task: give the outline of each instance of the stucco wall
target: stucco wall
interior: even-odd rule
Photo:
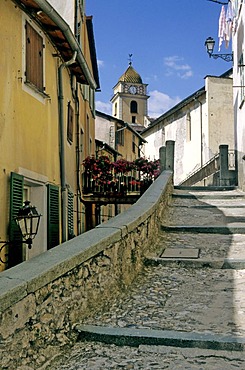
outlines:
[[[210,160],[213,156],[219,152],[219,145],[224,144],[229,145],[229,149],[234,149],[234,125],[232,101],[233,88],[232,87],[233,82],[231,78],[223,77],[207,76],[205,80],[205,90],[201,89],[160,117],[141,134],[148,141],[145,145],[145,150],[146,156],[153,156],[159,152],[159,148],[165,143],[160,141],[164,129],[164,138],[165,142],[169,140],[175,141],[174,183],[177,184],[184,180],[189,175]],[[156,147],[152,150],[153,145]]]
[[[234,113],[232,108],[233,106],[233,78],[225,78],[211,77],[206,78],[207,104],[208,126],[207,130],[209,134],[208,133],[208,137],[209,159],[219,152],[219,146],[224,144],[229,146],[229,149],[234,149]]]
[[[238,187],[245,191],[245,161],[243,157],[245,153],[245,97],[244,71],[244,67],[239,67],[240,62],[239,61],[243,55],[243,66],[245,63],[245,58],[244,54],[245,44],[244,32],[245,24],[245,4],[243,3],[240,10],[239,15],[237,19],[237,26],[234,33],[233,38],[233,50],[234,60],[233,67],[234,93],[233,102],[234,106],[235,132],[235,147],[237,151],[238,179]]]
[[[48,368],[48,362],[68,345],[72,345],[77,338],[73,327],[86,316],[93,315],[99,308],[109,306],[111,298],[114,298],[131,283],[142,268],[144,255],[149,249],[154,247],[161,218],[166,211],[169,197],[172,192],[172,172],[165,171],[130,209],[94,229],[15,267],[0,274],[0,308],[1,368],[11,370],[35,370]]]

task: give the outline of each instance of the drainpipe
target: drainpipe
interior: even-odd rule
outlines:
[[[79,100],[77,92],[77,82],[76,84],[76,88],[74,94],[75,104],[76,120],[76,171],[77,191],[76,203],[77,209],[77,234],[81,234],[81,218],[80,214],[81,194],[81,185],[80,181],[81,173],[80,166],[81,168],[80,157],[80,128],[79,121],[80,109]]]
[[[77,56],[77,52],[75,51],[72,58],[68,61],[61,64],[58,69],[58,97],[59,119],[59,128],[60,150],[60,167],[61,189],[61,211],[62,213],[61,217],[62,231],[62,242],[67,241],[67,203],[66,182],[65,159],[65,149],[64,126],[64,106],[63,83],[63,77],[62,73],[63,69],[69,66],[75,62]]]

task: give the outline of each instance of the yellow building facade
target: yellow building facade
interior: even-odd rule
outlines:
[[[0,78],[1,93],[0,106],[0,145],[1,149],[0,166],[0,203],[2,207],[0,227],[0,271],[5,269],[41,253],[70,238],[83,232],[83,206],[81,202],[81,163],[86,156],[95,152],[94,103],[94,92],[99,86],[98,72],[96,62],[93,35],[92,18],[85,15],[85,9],[80,6],[76,18],[79,22],[79,37],[74,37],[74,32],[50,3],[43,0],[28,0],[17,1],[7,0],[0,2],[1,21],[0,25],[1,35],[2,58]],[[22,240],[21,235],[14,218],[25,200],[29,200],[42,215],[38,232],[30,250]]]

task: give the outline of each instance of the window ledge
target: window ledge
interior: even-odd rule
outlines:
[[[26,81],[25,83],[24,81],[25,85],[26,85],[36,92],[36,93],[40,94],[43,98],[48,99],[50,99],[50,95],[47,94],[39,89],[33,84],[30,82]]]

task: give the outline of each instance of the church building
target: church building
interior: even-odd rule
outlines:
[[[141,77],[132,66],[131,60],[127,69],[119,79],[117,83],[113,89],[114,93],[111,100],[112,106],[112,116],[130,124],[135,130],[139,132],[149,125],[148,114],[147,101],[149,97],[147,94],[147,84],[144,84]]]

